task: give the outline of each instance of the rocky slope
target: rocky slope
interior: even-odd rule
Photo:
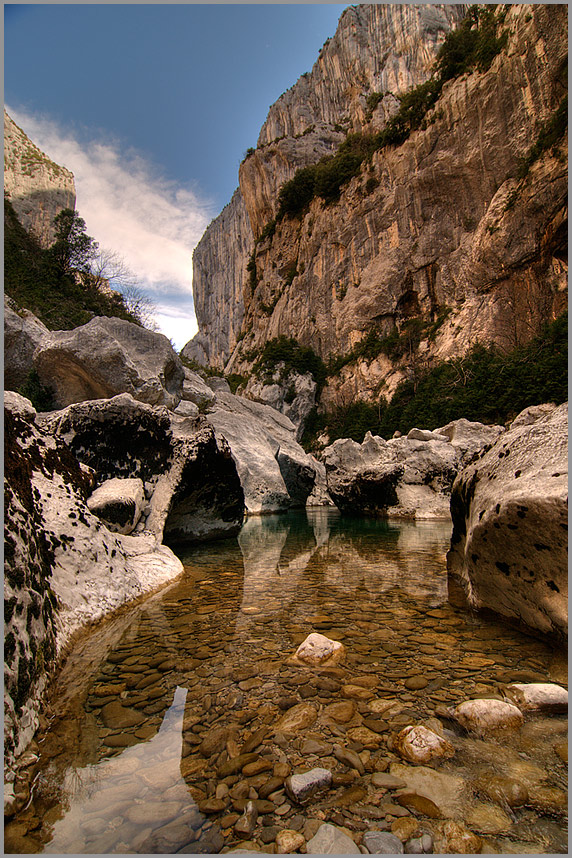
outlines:
[[[48,247],[54,241],[53,219],[62,210],[67,208],[74,209],[76,196],[74,178],[70,171],[52,162],[27,136],[4,111],[4,189],[20,221],[26,230],[34,233],[42,247]]]
[[[499,7],[497,34],[506,33],[506,43],[487,71],[473,70],[446,83],[436,104],[403,144],[385,146],[362,164],[361,172],[344,186],[339,200],[328,205],[316,197],[299,217],[282,217],[273,229],[263,229],[278,211],[278,189],[300,167],[334,151],[348,131],[374,133],[397,111],[399,94],[428,79],[440,42],[465,11],[464,7],[406,7],[381,4],[347,9],[334,38],[325,46],[310,75],[305,76],[272,107],[255,149],[240,166],[240,189],[229,208],[208,229],[196,251],[194,287],[203,353],[213,365],[235,372],[250,373],[257,354],[268,340],[283,334],[313,348],[323,359],[346,355],[369,334],[400,337],[401,356],[356,359],[328,381],[321,400],[324,407],[390,395],[411,369],[465,353],[476,340],[513,348],[562,311],[566,303],[567,168],[565,135],[553,145],[539,146],[523,177],[521,163],[554,117],[566,93],[567,15],[565,5],[508,5]],[[191,341],[184,352],[199,356]],[[241,238],[235,251],[232,228]],[[220,321],[233,306],[228,324]],[[241,229],[246,208],[249,225]],[[255,239],[248,252],[250,229]],[[242,286],[243,305],[236,299]],[[418,338],[407,336],[416,327]]]

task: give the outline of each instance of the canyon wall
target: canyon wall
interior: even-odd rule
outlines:
[[[4,190],[14,209],[18,218],[26,230],[33,233],[42,247],[47,248],[52,244],[55,237],[53,221],[59,212],[66,208],[75,209],[76,192],[73,174],[69,170],[54,163],[40,150],[14,122],[4,110]]]
[[[506,43],[485,72],[474,69],[445,83],[437,102],[405,142],[378,150],[342,189],[339,199],[327,205],[316,196],[299,216],[282,216],[272,228],[266,228],[278,211],[278,190],[299,168],[335,151],[348,132],[376,133],[397,113],[400,95],[429,78],[439,46],[466,12],[466,6],[402,6],[384,4],[353,7],[343,13],[335,38],[325,45],[314,68],[272,106],[255,151],[248,154],[240,168],[240,187],[228,208],[209,228],[195,252],[194,292],[201,339],[210,364],[247,375],[264,344],[278,335],[291,336],[326,359],[347,355],[367,335],[405,334],[413,320],[421,325],[421,341],[397,360],[382,353],[372,360],[357,359],[330,378],[321,398],[323,406],[346,404],[357,398],[390,397],[399,381],[410,373],[412,359],[418,367],[465,353],[476,342],[495,342],[506,351],[523,342],[565,309],[567,281],[567,137],[543,148],[537,144],[563,104],[567,83],[567,7],[563,5],[499,5],[498,33],[506,32]],[[538,152],[523,172],[523,161],[536,143]]]

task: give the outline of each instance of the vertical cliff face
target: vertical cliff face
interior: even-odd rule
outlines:
[[[249,226],[241,235],[242,272],[229,227],[214,221],[200,244],[212,249],[207,269],[196,265],[207,257],[203,249],[195,260],[195,292],[201,332],[210,330],[232,301],[235,320],[243,313],[241,331],[209,338],[209,361],[230,371],[249,372],[255,354],[269,340],[284,333],[329,359],[347,355],[369,335],[403,337],[416,325],[419,330],[414,349],[396,359],[395,355],[353,360],[329,380],[321,401],[326,406],[391,394],[410,369],[411,356],[422,366],[465,353],[474,342],[495,342],[507,350],[524,341],[565,308],[567,283],[567,135],[547,135],[563,111],[567,82],[567,6],[507,5],[498,7],[497,35],[505,34],[503,47],[486,71],[473,67],[445,83],[438,99],[405,142],[380,147],[328,205],[317,196],[298,214],[282,217],[270,229],[265,228],[277,212],[279,187],[300,168],[335,150],[348,131],[375,134],[397,112],[400,94],[427,79],[445,31],[457,22],[465,7],[416,7],[381,4],[346,10],[335,37],[325,46],[311,74],[303,78],[272,107],[255,151],[240,166],[241,218],[247,213]],[[231,258],[237,260],[231,278],[224,274]],[[242,306],[238,307],[239,279],[242,284]]]
[[[73,174],[69,170],[54,163],[39,149],[13,121],[5,110],[4,115],[4,190],[25,230],[34,234],[42,247],[48,248],[54,239],[53,220],[58,213],[66,208],[75,208],[76,193]]]
[[[186,356],[223,368],[235,348],[244,314],[243,291],[250,278],[246,270],[254,239],[275,213],[278,188],[300,168],[334,152],[349,131],[360,129],[368,115],[368,97],[375,93],[385,93],[370,117],[374,127],[381,127],[397,108],[398,95],[429,77],[436,52],[445,35],[464,14],[465,6],[439,4],[423,6],[383,4],[350,7],[342,14],[336,34],[323,47],[311,72],[302,76],[272,107],[260,133],[256,150],[245,159],[239,171],[240,186],[229,204],[208,228],[193,256],[193,290],[199,333],[185,348]]]
[[[253,242],[253,235],[241,192],[237,190],[229,203],[218,217],[209,227],[194,251],[193,258],[194,305],[200,332],[183,350],[183,355],[202,364],[210,364],[222,368],[236,344],[244,317],[243,291],[247,275],[246,269]]]

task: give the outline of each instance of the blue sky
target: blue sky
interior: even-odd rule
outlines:
[[[190,290],[192,250],[209,221],[219,213],[238,185],[238,167],[247,148],[254,145],[271,104],[316,62],[322,43],[334,33],[344,5],[334,4],[68,4],[52,5],[14,4],[5,5],[5,103],[14,120],[50,157],[72,170],[76,177],[78,213],[87,221],[87,231],[103,245],[123,255],[159,308],[157,316],[161,329],[181,347],[195,331]]]

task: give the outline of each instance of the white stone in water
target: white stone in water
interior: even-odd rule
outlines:
[[[286,779],[284,786],[289,796],[295,801],[300,803],[322,790],[329,788],[332,783],[332,774],[328,769],[317,767],[306,772],[292,775]]]
[[[295,654],[296,658],[306,663],[313,665],[317,665],[322,664],[327,661],[331,664],[339,662],[345,654],[345,648],[340,642],[332,640],[321,634],[317,633],[311,633],[300,645]]]
[[[433,759],[453,757],[455,750],[449,741],[441,737],[428,728],[421,725],[407,725],[397,736],[394,744],[397,751],[403,758],[418,764],[424,764]]]
[[[568,690],[554,683],[513,683],[506,688],[506,694],[514,704],[523,710],[539,710],[547,712],[566,712],[568,707]]]
[[[307,842],[306,847],[307,854],[361,854],[360,850],[353,840],[341,830],[335,826],[330,824],[322,824],[313,838]]]
[[[501,730],[521,728],[524,719],[521,710],[511,703],[495,699],[476,699],[463,702],[451,711],[452,716],[466,729],[482,736]]]

